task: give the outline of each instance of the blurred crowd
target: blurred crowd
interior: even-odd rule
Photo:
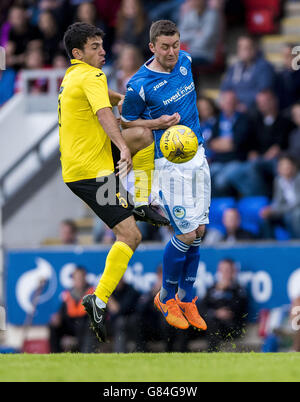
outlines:
[[[158,266],[156,272],[156,279],[151,289],[145,293],[141,293],[137,290],[123,278],[109,300],[107,307],[107,327],[109,343],[105,345],[100,345],[94,334],[89,328],[89,320],[81,304],[82,298],[86,293],[92,293],[94,289],[88,284],[87,272],[84,267],[80,266],[75,267],[72,275],[73,281],[72,287],[62,293],[60,309],[53,314],[49,323],[49,343],[51,353],[56,353],[68,351],[88,353],[101,352],[114,352],[118,353],[137,352],[177,352],[198,351],[217,352],[224,349],[234,351],[238,348],[245,351],[251,343],[248,332],[249,297],[246,288],[239,283],[239,276],[238,263],[229,258],[224,258],[217,263],[215,281],[207,288],[206,293],[200,300],[195,296],[197,306],[208,327],[206,331],[196,331],[191,327],[185,331],[181,331],[167,324],[161,313],[156,310],[153,303],[154,298],[161,286],[162,276],[162,267]],[[260,347],[262,352],[275,352],[287,350],[300,351],[300,339],[299,318],[300,298],[294,298],[290,305],[284,305],[271,310],[261,310],[257,323],[258,327],[256,338],[261,337]],[[297,327],[292,326],[292,321]]]
[[[278,228],[284,231],[286,239],[300,239],[300,176],[298,171],[300,159],[300,72],[295,65],[292,52],[294,44],[286,43],[282,50],[282,63],[279,69],[266,60],[257,38],[250,35],[246,32],[237,38],[233,63],[228,61],[226,43],[233,25],[241,25],[245,19],[244,2],[235,0],[40,0],[2,0],[0,7],[0,45],[6,49],[6,70],[0,72],[0,106],[18,90],[22,69],[68,68],[69,63],[62,42],[63,33],[69,24],[76,21],[84,21],[101,27],[105,32],[104,46],[107,52],[105,69],[110,88],[125,94],[127,82],[146,59],[150,57],[148,32],[151,22],[158,19],[170,19],[178,24],[181,34],[182,47],[192,55],[194,77],[197,87],[199,117],[206,142],[206,152],[211,169],[213,198],[231,197],[236,200],[247,197],[250,203],[256,197],[266,197],[257,214],[259,229],[247,230],[239,210],[225,211],[220,225],[208,229],[205,241],[267,239],[278,238]],[[205,76],[213,72],[219,81],[220,94],[216,100],[203,95],[200,89]],[[171,234],[169,230],[164,229],[156,230],[146,225],[141,225],[144,240],[167,241]],[[114,234],[97,220],[94,229],[94,242],[110,243],[114,241]],[[33,92],[42,92],[46,90],[44,81],[37,80],[32,87]]]
[[[167,324],[161,315],[155,308],[153,302],[154,296],[161,287],[162,275],[162,266],[157,266],[156,280],[149,292],[141,293],[123,279],[120,282],[109,301],[107,308],[107,328],[110,341],[110,348],[117,353],[125,353],[129,351],[145,352],[160,351],[175,351],[186,352],[189,347],[189,343],[194,340],[200,341],[199,350],[218,351],[221,343],[240,338],[245,330],[248,307],[248,299],[245,289],[238,284],[236,264],[232,259],[224,259],[219,262],[217,269],[216,282],[208,289],[205,297],[200,301],[196,300],[199,309],[208,324],[209,329],[204,333],[199,333],[191,328],[186,331],[179,331]],[[79,266],[73,270],[73,285],[71,289],[63,292],[61,305],[58,311],[52,315],[49,325],[50,338],[49,338],[51,353],[67,351],[92,352],[101,351],[94,335],[89,329],[88,318],[81,304],[82,295],[94,291],[87,283],[86,272],[83,267]]]
[[[108,72],[110,87],[125,92],[127,82],[145,60],[151,56],[149,48],[149,29],[152,22],[159,19],[171,19],[179,25],[182,35],[182,47],[190,52],[194,59],[194,66],[209,65],[214,63],[224,41],[224,22],[227,8],[224,4],[224,0],[88,0],[2,0],[0,7],[0,45],[6,49],[6,63],[7,69],[1,73],[0,81],[1,91],[0,106],[14,93],[20,70],[25,69],[58,68],[66,68],[69,63],[62,42],[64,32],[71,23],[79,21],[93,24],[104,30],[105,34],[104,45],[106,52],[106,72]],[[44,91],[43,87],[36,86],[35,91]],[[225,3],[236,3],[236,0],[230,0]]]

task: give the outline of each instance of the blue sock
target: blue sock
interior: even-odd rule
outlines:
[[[191,246],[186,254],[186,258],[185,262],[180,279],[178,289],[178,295],[179,299],[183,302],[191,302],[194,297],[194,290],[193,286],[196,279],[197,273],[200,258],[199,245],[202,239],[197,238]]]
[[[162,288],[160,292],[160,298],[161,302],[165,303],[169,300],[175,298],[175,294],[177,290],[179,278],[183,268],[186,258],[187,251],[189,250],[190,246],[177,239],[174,235],[165,248],[164,252],[163,261],[163,271]]]

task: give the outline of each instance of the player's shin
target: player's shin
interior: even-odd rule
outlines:
[[[169,300],[175,298],[175,294],[177,290],[180,274],[181,273],[186,260],[186,256],[190,246],[177,239],[175,235],[170,241],[165,248],[163,259],[163,279],[162,288],[160,294],[160,298],[161,302],[165,303]]]
[[[120,241],[116,241],[113,245],[109,252],[107,257],[104,271],[99,283],[95,291],[95,295],[106,305],[107,302],[110,296],[117,286],[119,282],[124,274],[127,268],[129,261],[133,254],[133,250],[125,243]]]
[[[178,290],[176,297],[176,301],[178,305],[184,316],[190,325],[199,330],[206,330],[207,326],[205,322],[199,313],[198,309],[196,305],[197,297],[194,297],[193,286],[196,279],[198,266],[200,257],[199,250],[199,244],[201,240],[200,238],[197,238],[191,246],[187,254],[185,263],[180,280]]]
[[[197,273],[200,257],[199,246],[202,238],[197,238],[193,243],[186,254],[186,258],[184,266],[181,273],[178,289],[178,294],[179,299],[183,302],[192,302],[194,295],[193,286],[196,279]]]

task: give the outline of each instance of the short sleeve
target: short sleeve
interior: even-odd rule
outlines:
[[[112,107],[109,99],[108,92],[107,82],[105,74],[99,70],[99,72],[96,71],[90,72],[84,77],[82,85],[83,90],[90,104],[94,114],[96,114],[98,110],[108,107]]]
[[[144,101],[143,97],[143,93],[138,94],[131,86],[128,86],[122,108],[122,120],[126,122],[127,121],[134,121],[141,117],[146,107],[145,101]]]
[[[191,65],[192,63],[192,56],[187,52],[183,52],[183,53],[189,61],[190,63]]]

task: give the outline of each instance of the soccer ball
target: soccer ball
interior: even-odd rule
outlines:
[[[197,137],[193,131],[189,127],[182,125],[177,125],[168,128],[163,134],[160,141],[160,148],[163,155],[166,159],[173,163],[183,163],[188,161],[192,159],[195,155],[197,151],[198,147],[198,141]]]

